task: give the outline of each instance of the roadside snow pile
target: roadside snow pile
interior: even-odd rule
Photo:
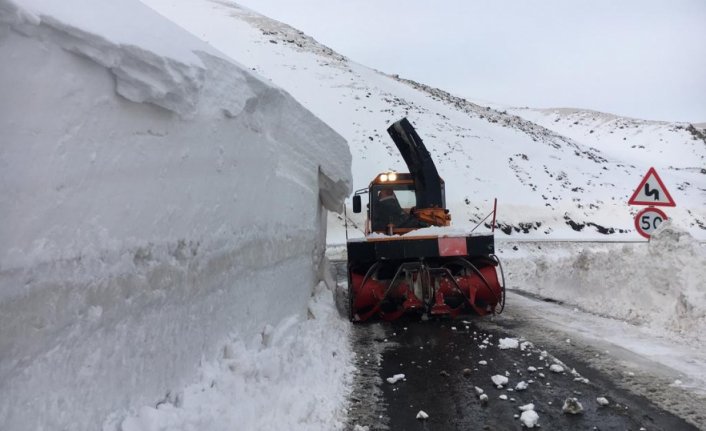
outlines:
[[[171,396],[156,406],[145,406],[123,420],[104,424],[103,430],[137,431],[198,430],[220,431],[240,429],[247,430],[264,430],[289,429],[317,431],[342,429],[346,418],[345,400],[353,371],[348,343],[350,326],[346,320],[340,318],[333,303],[331,291],[320,286],[319,292],[310,300],[309,311],[313,317],[303,321],[296,315],[285,319],[275,328],[269,327],[249,342],[236,338],[226,344],[219,359],[205,364],[200,368],[198,382]]]
[[[679,333],[699,343],[706,340],[706,247],[700,244],[687,232],[668,221],[661,225],[649,243],[623,244],[593,244],[569,243],[532,245],[516,243],[520,251],[501,255],[511,288],[523,290],[580,307],[584,310],[638,324]],[[513,243],[503,243],[503,247],[513,247]]]
[[[200,360],[214,360],[230,333],[246,339],[293,313],[305,317],[311,290],[322,277],[327,210],[338,210],[351,187],[350,156],[345,140],[284,92],[258,77],[138,1],[53,0],[0,1],[0,131],[0,373],[0,422],[4,430],[47,429],[98,429],[108,413],[116,410],[155,403],[195,380]]]

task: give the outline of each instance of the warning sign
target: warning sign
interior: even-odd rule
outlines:
[[[672,207],[677,206],[655,169],[651,167],[633,194],[629,201],[629,205],[667,206]]]

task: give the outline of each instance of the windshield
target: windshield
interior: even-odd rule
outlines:
[[[410,215],[410,209],[416,206],[416,197],[415,190],[413,185],[377,185],[372,188],[370,197],[371,219],[372,231],[386,231],[389,224],[391,224],[395,227],[405,227],[414,228],[421,227],[415,218]]]

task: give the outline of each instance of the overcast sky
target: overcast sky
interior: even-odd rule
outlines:
[[[660,120],[706,122],[706,0],[452,0],[442,1],[416,0],[234,0],[245,6],[296,27],[354,61],[388,73],[395,73],[474,100],[482,100],[516,106],[588,108],[639,118]]]

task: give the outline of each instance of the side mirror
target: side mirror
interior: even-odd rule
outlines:
[[[353,212],[356,213],[360,213],[361,211],[361,196],[359,195],[354,195],[353,198]]]

